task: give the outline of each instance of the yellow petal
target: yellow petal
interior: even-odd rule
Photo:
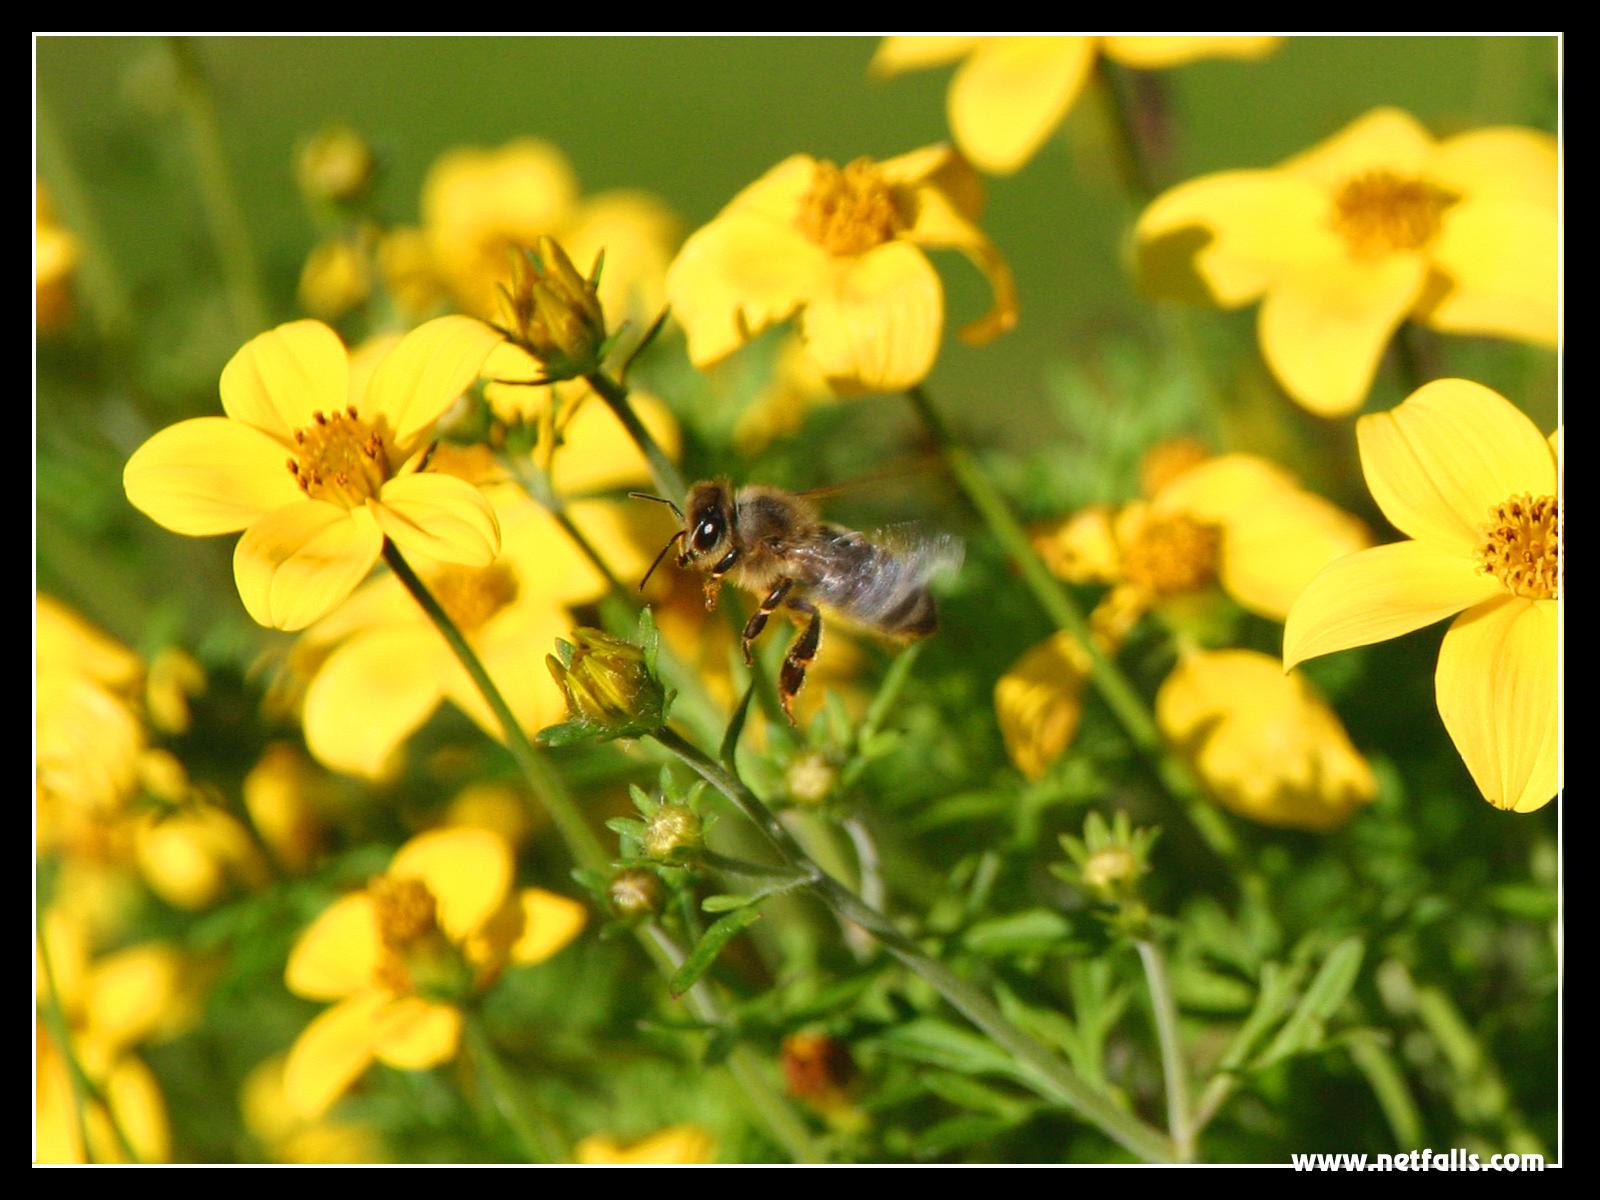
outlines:
[[[1240,170],[1207,175],[1169,189],[1149,205],[1136,225],[1136,268],[1141,288],[1155,297],[1234,308],[1255,300],[1284,272],[1304,270],[1318,258],[1335,251],[1327,224],[1331,204],[1325,191],[1308,181],[1282,171]]]
[[[1286,391],[1300,404],[1319,416],[1339,416],[1355,411],[1364,401],[1386,344],[1420,297],[1427,274],[1426,262],[1418,255],[1396,254],[1375,261],[1357,260],[1341,254],[1328,256],[1311,269],[1275,280],[1260,309],[1259,330],[1263,356]]]
[[[139,1060],[130,1056],[118,1060],[103,1085],[111,1112],[141,1162],[156,1163],[167,1161],[170,1155],[169,1123],[163,1097],[154,1074]],[[97,1162],[122,1162],[123,1156],[120,1141],[109,1127],[101,1130],[93,1120],[90,1127],[91,1142],[95,1145]],[[97,1118],[102,1110],[94,1110]]]
[[[543,368],[531,354],[510,342],[501,342],[486,360],[482,369],[485,380],[483,395],[497,418],[508,423],[534,421],[550,407],[555,391],[553,386],[528,386],[532,382],[543,377]]]
[[[324,910],[298,938],[290,953],[285,972],[285,984],[291,992],[309,999],[337,1000],[373,989],[383,954],[375,908],[369,894],[364,891],[340,897]]]
[[[171,531],[191,536],[203,536],[241,531],[263,516],[305,498],[287,467],[289,456],[285,446],[252,426],[233,419],[211,417],[182,421],[155,434],[136,451],[124,468],[123,484],[131,504]]]
[[[493,509],[477,487],[452,476],[429,472],[401,476],[385,483],[378,502],[368,505],[377,525],[406,555],[421,555],[436,561],[480,567],[490,566],[500,551],[500,529]]]
[[[731,208],[688,239],[667,273],[667,298],[688,339],[691,360],[701,368],[721,360],[768,327],[792,317],[830,263],[826,252],[806,239],[793,224],[794,210],[785,222],[759,212],[738,212]]]
[[[339,1002],[314,1018],[300,1034],[285,1061],[283,1083],[285,1098],[292,1109],[306,1120],[317,1120],[348,1090],[373,1061],[374,1021],[390,1001],[383,992],[364,992]]]
[[[1269,825],[1323,832],[1341,825],[1356,808],[1373,800],[1377,782],[1335,715],[1299,675],[1285,673],[1273,657],[1248,650],[1197,651],[1185,656],[1158,691],[1155,714],[1163,733],[1190,760],[1217,800],[1232,812]]]
[[[1168,36],[1123,35],[1102,37],[1103,52],[1123,65],[1138,69],[1168,68],[1207,58],[1259,59],[1275,51],[1285,39],[1277,36]]]
[[[114,1047],[128,1046],[145,1039],[170,1024],[179,1006],[179,991],[184,972],[183,957],[170,946],[148,942],[107,956],[96,962],[90,972],[87,1011],[91,1035]]]
[[[359,632],[330,655],[307,688],[303,721],[308,748],[322,763],[337,770],[375,780],[387,776],[396,750],[434,711],[443,695],[439,675],[448,656],[442,641],[433,630],[415,622],[398,628],[375,628]]]
[[[562,719],[566,712],[565,700],[548,671],[538,672],[526,669],[531,656],[547,653],[557,637],[569,637],[573,620],[565,610],[532,598],[497,616],[474,640],[485,666],[523,730],[530,734]],[[450,700],[476,722],[488,735],[502,741],[504,734],[499,718],[487,706],[481,692],[453,658],[437,678]]]
[[[331,611],[366,577],[382,551],[383,533],[367,508],[348,510],[327,502],[304,500],[280,509],[256,522],[237,543],[234,556],[235,580],[247,611],[260,625],[287,630],[301,629]]]
[[[713,1162],[716,1149],[710,1135],[693,1125],[680,1125],[662,1130],[631,1145],[624,1146],[610,1136],[598,1134],[583,1138],[574,1149],[577,1163],[592,1165],[610,1164],[627,1165],[658,1164],[701,1164]]]
[[[906,71],[942,65],[955,61],[972,50],[979,42],[980,38],[969,36],[919,36],[901,35],[885,37],[881,40],[868,69],[872,75],[883,77]]]
[[[484,363],[503,337],[485,323],[458,315],[431,320],[410,333],[379,362],[358,410],[369,423],[383,416],[396,447],[394,458],[404,459],[438,419],[478,377]]]
[[[1061,631],[1026,653],[1000,678],[995,687],[996,715],[1007,751],[1016,767],[1030,779],[1039,779],[1064,752],[1076,735],[1083,708],[1083,693],[1091,663],[1084,647],[1070,634]]]
[[[448,828],[426,832],[408,841],[396,854],[387,872],[391,877],[417,879],[425,883],[437,903],[439,926],[452,940],[460,942],[491,918],[508,897],[512,872],[512,856],[505,840],[484,829]]]
[[[1491,127],[1468,132],[1444,140],[1438,147],[1428,172],[1432,179],[1471,201],[1519,202],[1535,205],[1553,213],[1557,206],[1559,158],[1557,140],[1545,132],[1516,127]]]
[[[1122,577],[1122,556],[1113,525],[1113,509],[1104,505],[1092,505],[1061,521],[1037,530],[1034,535],[1034,545],[1050,570],[1071,583],[1114,583]]]
[[[510,949],[511,961],[521,964],[535,964],[552,957],[578,936],[587,921],[587,910],[581,902],[538,888],[522,889],[519,895],[522,923],[521,934]]]
[[[943,320],[943,294],[937,274],[921,251],[903,242],[889,242],[857,258],[835,260],[826,280],[818,287],[802,313],[800,331],[809,356],[834,389],[842,393],[901,390],[925,379],[937,356]]]
[[[1434,328],[1453,333],[1503,336],[1554,348],[1559,330],[1560,231],[1556,212],[1534,204],[1477,200],[1454,206],[1445,213],[1441,233],[1430,249],[1434,267],[1444,277],[1418,314],[1419,320]]]
[[[1436,675],[1436,700],[1445,726],[1484,797],[1499,809],[1528,813],[1546,805],[1561,788],[1560,734],[1559,602],[1507,597],[1463,612],[1443,638]]]
[[[454,1059],[458,1051],[463,1022],[461,1013],[451,1006],[414,997],[404,997],[393,1001],[379,1012],[374,1024],[373,1045],[376,1058],[388,1065],[399,1069],[416,1070],[426,1069]]]
[[[1494,391],[1469,381],[1449,378],[1427,384],[1391,412],[1366,415],[1357,422],[1357,434],[1364,474],[1374,499],[1391,522],[1407,535],[1465,555],[1475,555],[1493,507],[1516,494],[1555,495],[1555,469],[1549,446],[1530,419]]]
[[[1329,564],[1302,590],[1286,620],[1282,653],[1285,669],[1317,656],[1402,635],[1435,622],[1504,591],[1497,579],[1480,571],[1476,558],[1419,541],[1409,541],[1365,549]]]
[[[971,344],[982,344],[1014,327],[1018,318],[1018,298],[1011,270],[997,247],[962,210],[959,202],[939,186],[925,185],[914,189],[916,207],[912,227],[902,235],[909,241],[927,247],[956,249],[966,256],[986,277],[994,294],[994,302],[989,312],[961,329],[960,336]],[[956,196],[962,193],[958,180]]]
[[[572,225],[563,233],[562,244],[574,263],[586,273],[602,249],[606,253],[598,296],[610,327],[616,328],[627,318],[649,321],[665,304],[664,278],[674,251],[683,236],[681,223],[659,198],[645,191],[617,190],[599,194],[583,202]]]
[[[562,443],[551,460],[551,483],[557,494],[564,497],[645,485],[651,478],[647,461],[615,415],[598,396],[590,395],[583,399],[561,431]],[[638,418],[670,458],[677,458],[680,446],[680,435],[676,420],[661,401],[646,393],[632,391],[629,400]]]
[[[1387,170],[1405,176],[1423,175],[1432,163],[1436,148],[1432,136],[1413,116],[1397,108],[1379,108],[1366,114],[1333,136],[1282,164],[1282,169],[1301,175],[1326,187],[1336,189],[1355,177],[1374,170]]]
[[[965,155],[982,170],[992,174],[1011,174],[1029,160],[1061,123],[1083,89],[1093,65],[1094,47],[1090,38],[1074,37],[1009,37],[984,39],[954,75],[948,97],[948,113],[952,133]]]
[[[321,322],[306,320],[282,325],[251,340],[233,356],[222,373],[220,385],[222,404],[228,416],[252,426],[286,443],[295,429],[311,425],[315,413],[332,414],[346,409],[348,365],[346,349],[336,334]]]

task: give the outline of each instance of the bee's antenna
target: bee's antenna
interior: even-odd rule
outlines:
[[[631,498],[644,499],[649,500],[667,505],[680,520],[684,520],[684,514],[677,504],[669,499],[651,494],[638,491],[630,491],[627,495]]]
[[[639,585],[639,590],[642,591],[652,574],[675,542],[680,542],[683,537],[683,531],[679,530],[666,543],[653,561]],[[660,499],[656,497],[642,497],[640,498]]]

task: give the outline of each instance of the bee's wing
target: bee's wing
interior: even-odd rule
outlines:
[[[904,574],[920,584],[940,576],[951,577],[958,572],[964,560],[965,547],[962,539],[952,534],[931,528],[920,522],[912,521],[875,529],[865,535],[868,540],[891,552],[905,564]]]

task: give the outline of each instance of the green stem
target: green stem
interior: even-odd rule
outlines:
[[[747,787],[668,727],[651,735],[738,807],[785,862],[796,869],[814,872],[813,893],[840,918],[854,923],[873,935],[888,952],[941,993],[966,1018],[1016,1058],[1021,1073],[1041,1095],[1074,1110],[1120,1144],[1146,1161],[1174,1161],[1177,1151],[1170,1140],[1130,1114],[1114,1106],[1041,1045],[1009,1021],[981,991],[934,958],[892,924],[888,917],[867,905],[813,863],[773,813]]]
[[[490,1101],[515,1134],[532,1162],[546,1164],[571,1162],[571,1155],[548,1121],[538,1117],[531,1111],[526,1097],[516,1085],[494,1047],[487,1031],[476,1014],[467,1016],[465,1032],[469,1048],[488,1087]]]
[[[242,337],[248,339],[265,329],[268,323],[262,283],[241,204],[225,152],[215,100],[192,39],[170,38],[167,43],[176,65],[182,107],[194,151],[200,195],[218,257],[235,323]]]
[[[464,636],[392,542],[385,540],[383,555],[387,564],[434,624],[490,707],[501,725],[506,745],[543,808],[549,814],[574,860],[581,866],[605,875],[611,870],[611,856],[607,854],[555,770],[529,740],[516,717]]]
[[[43,1015],[47,1028],[65,1063],[72,1093],[75,1121],[86,1164],[95,1162],[88,1124],[88,1106],[92,1103],[100,1104],[126,1162],[137,1164],[141,1161],[108,1099],[88,1076],[74,1050],[70,1028],[61,1004],[44,922],[43,910],[39,909],[36,921],[36,938],[39,961],[46,986]]]
[[[607,876],[611,871],[611,857],[607,854],[577,807],[559,775],[528,738],[470,645],[393,544],[385,541],[384,560],[439,630],[502,725],[506,744],[540,804],[551,817],[575,862],[587,869]],[[793,1113],[771,1090],[746,1048],[737,1047],[728,1060],[730,1071],[775,1138],[797,1161],[814,1162],[821,1160]],[[663,974],[670,977],[683,957],[669,955],[654,935],[639,934],[640,943]],[[709,990],[695,998],[691,991],[691,1002],[706,1019],[723,1019]]]
[[[976,508],[999,545],[1017,567],[1026,586],[1057,629],[1073,635],[1091,661],[1091,682],[1137,750],[1152,762],[1164,786],[1176,797],[1205,841],[1222,858],[1238,866],[1240,848],[1235,833],[1210,802],[1203,786],[1187,767],[1170,753],[1148,706],[1114,661],[1104,653],[1070,595],[1037,555],[1030,538],[1002,495],[980,467],[972,453],[960,444],[921,386],[910,388],[906,394],[934,440],[953,476]]]
[[[1151,940],[1137,940],[1136,945],[1144,971],[1155,1020],[1162,1061],[1168,1112],[1168,1127],[1181,1161],[1190,1162],[1196,1157],[1195,1126],[1191,1113],[1189,1089],[1178,1024],[1177,1009],[1161,950]]]
[[[687,493],[686,483],[675,465],[645,427],[628,402],[629,389],[603,372],[598,371],[584,378],[622,423],[636,445],[646,457],[655,485],[664,497],[680,503]]]
[[[1096,73],[1111,121],[1115,150],[1119,171],[1130,194],[1139,206],[1147,203],[1155,194],[1154,172],[1137,125],[1136,115],[1128,93],[1130,82],[1126,73],[1100,54],[1097,58]]]

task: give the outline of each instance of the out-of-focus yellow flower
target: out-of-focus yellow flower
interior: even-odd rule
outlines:
[[[435,269],[464,311],[493,320],[499,313],[497,285],[509,279],[513,247],[537,247],[542,236],[554,237],[586,269],[603,249],[607,258],[599,289],[601,306],[619,325],[622,318],[650,319],[662,307],[664,274],[679,235],[677,220],[659,199],[643,191],[617,190],[580,200],[578,182],[566,157],[552,144],[526,137],[498,149],[464,147],[448,151],[433,164],[424,183],[421,204],[423,224]]]
[[[959,249],[987,276],[996,298],[991,312],[960,331],[965,340],[985,343],[1016,324],[1017,304],[1012,274],[998,250],[976,224],[982,205],[982,183],[967,162],[948,147],[934,146],[878,163],[863,157],[843,167],[804,155],[792,155],[736,196],[714,220],[690,237],[667,273],[667,292],[675,315],[688,334],[690,356],[698,367],[719,361],[770,326],[795,317],[808,355],[832,387],[844,393],[897,390],[920,382],[931,369],[939,349],[944,321],[943,286],[922,248]]]
[[[1236,308],[1260,300],[1259,335],[1263,355],[1279,382],[1296,401],[1321,416],[1343,415],[1361,407],[1389,339],[1407,317],[1444,332],[1493,335],[1553,346],[1557,337],[1557,143],[1549,134],[1515,127],[1485,128],[1437,141],[1409,114],[1379,108],[1335,136],[1273,169],[1230,171],[1204,176],[1165,192],[1142,214],[1136,231],[1141,281],[1155,295]]]
[[[582,1165],[703,1164],[715,1161],[715,1145],[710,1135],[694,1125],[678,1125],[661,1130],[639,1141],[625,1146],[609,1135],[595,1134],[581,1140],[575,1148],[576,1159]]]
[[[129,1162],[114,1129],[121,1128],[139,1162],[165,1162],[170,1155],[170,1136],[164,1100],[157,1080],[140,1059],[129,1055],[91,1065],[80,1052],[79,1061],[108,1102],[86,1101],[84,1112],[89,1144],[86,1149],[80,1129],[69,1068],[59,1048],[41,1026],[37,1033],[36,1048],[35,1161],[46,1163]]]
[[[417,557],[413,566],[477,653],[524,728],[535,731],[562,718],[565,702],[549,673],[536,669],[542,655],[572,627],[569,606],[595,600],[609,584],[549,513],[494,468],[486,452],[447,452],[441,447],[434,467],[479,477],[501,533],[501,555],[489,566],[469,567]],[[331,648],[307,688],[303,718],[308,746],[318,759],[334,769],[371,778],[383,777],[398,765],[394,755],[401,745],[447,697],[492,736],[502,737],[499,721],[428,618],[395,578],[386,575],[371,582],[306,635],[308,644]],[[628,578],[648,565],[647,552],[630,536],[615,503],[585,502],[571,505],[571,518],[613,570]]]
[[[414,227],[397,227],[382,235],[378,243],[376,255],[377,265],[387,291],[402,316],[409,320],[419,321],[433,314],[444,304],[446,293],[444,284],[435,271],[427,236],[422,230]]]
[[[778,354],[771,382],[741,414],[733,435],[734,446],[742,454],[753,455],[777,438],[801,430],[808,412],[815,406],[831,402],[835,397],[826,380],[806,352],[803,342],[796,336],[785,337]]]
[[[158,652],[150,663],[145,686],[145,705],[151,724],[163,733],[180,734],[187,732],[190,726],[189,699],[203,694],[206,688],[206,677],[202,665],[185,651],[175,646],[169,646]]]
[[[240,1106],[246,1126],[274,1162],[294,1164],[339,1163],[377,1163],[385,1160],[378,1132],[368,1125],[351,1121],[307,1120],[290,1105],[284,1086],[284,1056],[278,1056],[264,1061],[247,1076],[241,1089]]]
[[[347,126],[334,125],[322,130],[299,147],[295,161],[296,179],[304,196],[313,201],[348,203],[358,200],[365,194],[372,180],[375,162],[371,148],[361,135]]]
[[[124,486],[132,504],[172,531],[197,537],[243,531],[234,554],[234,576],[247,611],[262,626],[303,629],[348,597],[375,564],[387,536],[404,552],[481,569],[492,564],[500,543],[493,512],[478,491],[463,480],[418,469],[435,422],[475,379],[500,335],[470,318],[446,317],[414,330],[383,359],[360,396],[350,394],[350,359],[335,332],[316,321],[293,322],[255,338],[236,354],[222,373],[221,394],[227,417],[189,419],[158,433],[137,450],[124,469]]]
[[[1163,734],[1186,756],[1220,805],[1239,815],[1272,826],[1325,832],[1337,827],[1376,795],[1376,781],[1369,766],[1352,744],[1336,715],[1301,676],[1284,673],[1279,662],[1269,655],[1238,650],[1193,651],[1184,656],[1157,693],[1156,717]]]
[[[524,844],[536,827],[548,823],[542,808],[531,803],[530,798],[507,784],[480,782],[468,785],[455,795],[445,809],[442,824],[447,826],[486,829],[497,834],[515,849]]]
[[[354,235],[342,234],[319,243],[309,254],[302,270],[298,286],[298,299],[303,310],[322,320],[334,321],[363,304],[371,297],[373,285],[373,234],[359,229]]]
[[[71,324],[74,313],[72,278],[81,255],[80,243],[76,237],[57,222],[52,202],[43,184],[36,184],[36,229],[34,250],[36,293],[36,332],[46,334],[58,332]]]
[[[1327,565],[1295,603],[1284,632],[1284,667],[1333,651],[1392,638],[1458,613],[1442,643],[1435,679],[1438,711],[1484,798],[1499,808],[1525,813],[1544,807],[1561,787],[1560,728],[1560,430],[1545,439],[1527,417],[1497,393],[1463,379],[1430,382],[1391,412],[1362,417],[1356,426],[1363,470],[1373,497],[1390,521],[1411,540],[1361,551]]]
[[[325,811],[332,803],[331,779],[307,759],[297,746],[281,741],[268,746],[242,783],[242,798],[253,825],[281,864],[289,871],[303,872],[313,864],[322,841]]]
[[[1325,564],[1370,544],[1369,533],[1361,522],[1301,487],[1289,473],[1261,458],[1236,453],[1198,461],[1194,446],[1177,453],[1164,450],[1144,474],[1159,486],[1151,497],[1114,509],[1097,505],[1037,533],[1036,545],[1049,568],[1071,582],[1108,584],[1110,589],[1089,620],[1101,651],[1113,656],[1136,623],[1154,607],[1177,622],[1192,605],[1205,603],[1217,585],[1244,608],[1268,619],[1283,620],[1299,592]],[[1023,656],[996,684],[995,701],[999,725],[1013,763],[1029,778],[1040,778],[1076,736],[1091,663],[1087,650],[1068,633],[1058,633]]]
[[[290,954],[285,982],[296,995],[334,1003],[307,1026],[291,1050],[284,1068],[283,1087],[290,1107],[303,1118],[317,1120],[376,1059],[398,1069],[421,1070],[452,1060],[458,1051],[463,1019],[460,1004],[495,981],[508,964],[534,964],[550,958],[578,935],[587,917],[580,903],[538,888],[512,890],[514,859],[505,840],[483,829],[441,829],[422,834],[400,847],[386,872],[364,890],[335,901],[300,937]]]
[[[1257,59],[1277,49],[1281,37],[1237,36],[984,37],[968,36],[896,36],[883,39],[868,70],[882,76],[964,60],[953,78],[948,96],[948,120],[957,145],[975,165],[989,174],[1012,174],[1033,157],[1068,114],[1088,81],[1098,51],[1125,66],[1142,69],[1168,68],[1211,57]]]
[[[216,902],[232,884],[248,888],[263,886],[268,878],[267,868],[246,830],[231,814],[195,795],[169,812],[147,811],[132,818],[134,856],[142,875],[152,890],[170,905],[192,911]]]
[[[119,809],[137,788],[140,757],[146,745],[146,734],[134,701],[144,671],[139,657],[87,623],[55,599],[41,595],[36,597],[35,641],[36,661],[36,736],[37,782],[42,799],[70,803],[102,817]]]

